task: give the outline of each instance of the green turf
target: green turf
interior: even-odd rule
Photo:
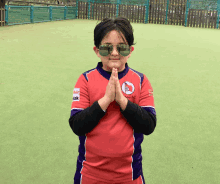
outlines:
[[[79,140],[69,127],[68,121],[70,114],[73,88],[80,74],[95,67],[100,60],[93,51],[94,41],[94,31],[97,21],[91,20],[67,20],[45,23],[41,23],[4,27],[0,27],[0,48],[1,52],[0,63],[0,122],[1,126],[0,133],[0,161],[1,183],[8,184],[53,184],[72,183],[76,167]],[[135,43],[134,51],[128,61],[130,67],[145,74],[153,85],[155,103],[157,115],[157,126],[153,134],[145,136],[142,144],[143,156],[143,172],[147,184],[217,184],[220,180],[220,135],[219,113],[220,105],[219,101],[220,97],[220,64],[219,60],[220,44],[219,30],[168,25],[138,24],[133,23]]]

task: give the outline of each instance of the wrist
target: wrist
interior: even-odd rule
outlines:
[[[104,97],[99,100],[98,99],[98,104],[99,104],[102,110],[106,111],[106,110],[108,107],[110,103],[110,100],[104,96]]]
[[[127,106],[128,100],[126,97],[122,97],[122,98],[118,103],[123,111],[125,110]]]
[[[111,102],[111,100],[106,96],[104,96],[103,99],[105,102],[105,103],[109,105]]]

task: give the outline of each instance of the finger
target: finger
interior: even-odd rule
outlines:
[[[115,83],[115,78],[113,74],[111,77],[111,82],[114,83]]]
[[[115,76],[114,75],[115,84],[118,85],[118,78]]]
[[[115,77],[118,78],[118,72],[116,68],[115,71]]]
[[[112,82],[115,83],[115,77],[113,76],[112,78]]]
[[[112,70],[111,77],[115,77],[115,72],[114,67]]]
[[[114,78],[112,77],[111,76],[110,83],[112,86],[115,82],[114,83]]]
[[[113,78],[114,76],[114,74],[113,69],[110,77]]]
[[[115,75],[114,69],[113,71],[112,69],[111,77],[114,77]]]
[[[111,78],[111,82],[114,83],[115,83],[115,76],[112,76]]]
[[[115,69],[114,71],[114,77],[118,78],[117,77],[118,74],[117,73]]]
[[[111,75],[115,76],[115,69],[113,68],[112,67],[112,71]]]

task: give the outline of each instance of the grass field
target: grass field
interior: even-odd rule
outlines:
[[[68,20],[45,23],[41,23],[4,27],[0,27],[0,48],[1,52],[0,63],[0,163],[0,184],[72,184],[75,172],[79,141],[69,126],[68,120],[70,115],[73,89],[80,74],[95,67],[100,60],[93,51],[94,41],[94,29],[98,22],[93,20]],[[143,170],[146,184],[218,184],[220,180],[220,125],[219,120],[220,100],[220,61],[219,57],[220,47],[219,30],[212,29],[190,28],[181,26],[145,24],[133,24],[135,44],[135,49],[128,61],[130,67],[146,75],[153,86],[155,103],[157,115],[157,127],[151,135],[145,136],[142,144],[143,158]]]

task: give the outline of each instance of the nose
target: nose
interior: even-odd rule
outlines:
[[[119,55],[117,48],[117,46],[113,46],[113,49],[111,55],[115,56]]]

